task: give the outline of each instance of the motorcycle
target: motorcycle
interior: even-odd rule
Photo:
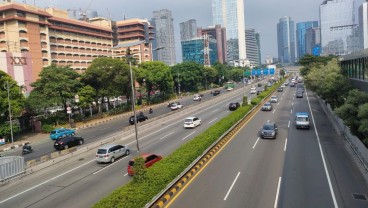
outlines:
[[[22,150],[22,154],[27,154],[33,152],[33,150],[31,146],[26,144],[27,145],[24,145]]]
[[[149,114],[152,114],[153,112],[152,108],[149,109]]]

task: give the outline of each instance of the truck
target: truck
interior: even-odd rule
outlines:
[[[305,112],[297,112],[295,116],[295,124],[297,129],[309,129],[310,127],[310,122],[309,113]]]

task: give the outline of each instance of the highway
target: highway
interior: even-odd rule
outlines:
[[[119,160],[112,164],[97,164],[95,161],[95,150],[89,151],[48,168],[11,183],[0,188],[0,207],[82,207],[89,207],[114,190],[130,181],[131,177],[127,175],[127,162],[136,154],[135,143],[135,137],[133,133],[129,135],[122,137],[118,143],[126,144],[132,149],[132,154]],[[187,107],[159,120],[154,121],[153,124],[146,123],[139,127],[139,141],[141,149],[140,153],[154,153],[166,156],[183,144],[196,136],[220,119],[229,114],[228,107],[228,103],[236,101],[240,102],[244,93],[249,93],[250,85],[244,89],[240,89],[229,92],[222,91],[219,96],[213,97],[208,101],[202,100],[201,103]],[[111,129],[118,129],[118,120],[111,123],[89,129],[91,135],[95,134],[96,139],[106,138],[109,134],[97,133],[108,127]],[[199,117],[202,121],[202,125],[194,129],[183,129],[183,122],[184,118],[193,115]],[[84,136],[82,131],[77,133]],[[168,109],[161,109],[164,111]]]
[[[106,123],[101,124],[92,128],[78,130],[76,136],[83,137],[85,141],[85,145],[94,142],[102,140],[113,135],[121,133],[125,127],[131,126],[128,121],[129,116],[116,119]],[[21,153],[21,147],[13,151],[7,152],[3,155],[8,156],[23,156],[26,162],[33,159],[38,159],[42,156],[58,151],[53,148],[54,140],[47,139],[31,145],[35,152],[29,154],[23,155]],[[204,95],[201,102],[197,101],[193,101],[192,96],[185,97],[177,101],[183,104],[183,109],[177,111],[186,110],[188,106],[192,106],[211,99],[216,98],[216,96],[211,95],[209,90]],[[151,119],[160,116],[171,113],[175,113],[169,108],[165,105],[155,108],[152,114],[149,114],[148,109],[146,112],[142,112],[148,117],[148,120],[142,123],[139,123],[139,125],[150,122]],[[221,89],[221,95],[228,93],[225,89]],[[244,87],[239,84],[236,84],[237,89]],[[140,112],[138,109],[136,113]],[[76,148],[80,148],[80,146]]]
[[[357,200],[352,197],[352,193],[363,194],[368,193],[368,188],[353,159],[348,154],[343,141],[339,139],[334,130],[313,94],[309,91],[305,93],[303,98],[295,98],[295,87],[287,87],[285,91],[274,93],[279,97],[279,102],[271,112],[259,112],[253,116],[222,150],[190,181],[178,193],[166,206],[175,208],[200,207],[258,208],[273,207],[291,208],[298,207],[321,207],[325,208],[334,207],[349,207],[353,208],[368,207],[368,202],[363,200]],[[297,130],[292,122],[296,111],[308,112],[313,115],[313,125],[310,130]],[[277,123],[279,132],[276,139],[259,139],[259,130],[266,121],[273,121]]]

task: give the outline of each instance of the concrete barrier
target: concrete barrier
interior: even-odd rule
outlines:
[[[68,149],[60,151],[60,155],[65,155],[69,153],[69,150]]]
[[[49,161],[50,155],[43,155],[45,156],[41,156],[40,161],[41,162],[46,162],[48,159]]]
[[[59,157],[60,153],[59,155],[59,152],[54,152],[50,154],[50,158],[53,159]]]
[[[32,160],[30,160],[26,162],[26,168],[28,168],[36,165],[36,160],[34,159]]]

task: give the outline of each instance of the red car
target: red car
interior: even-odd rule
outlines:
[[[148,168],[152,166],[155,163],[161,160],[162,158],[162,156],[153,154],[141,154],[143,155],[139,155],[145,160],[145,167]],[[134,159],[131,159],[128,164],[127,171],[130,176],[134,175],[133,167],[134,163]]]

